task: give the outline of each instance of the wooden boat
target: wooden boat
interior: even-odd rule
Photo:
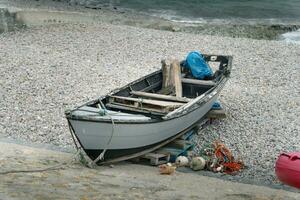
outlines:
[[[68,122],[75,144],[83,148],[87,155],[93,160],[99,164],[119,161],[132,158],[154,150],[171,141],[188,131],[203,119],[214,103],[229,77],[231,69],[232,56],[227,56],[203,55],[206,62],[214,62],[218,63],[218,67],[210,80],[199,80],[191,78],[191,75],[182,68],[181,80],[182,92],[182,97],[178,97],[164,94],[160,94],[163,86],[163,71],[159,70],[137,80],[108,94],[76,108],[65,112]]]

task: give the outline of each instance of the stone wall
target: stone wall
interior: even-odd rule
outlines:
[[[14,13],[9,12],[8,9],[4,8],[0,8],[0,33],[5,32],[6,32],[14,30],[18,27],[20,27],[20,26],[16,21],[16,14]]]

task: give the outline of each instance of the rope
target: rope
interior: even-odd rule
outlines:
[[[73,134],[74,134],[70,124],[69,123],[69,128],[73,139],[76,146],[77,150],[80,154],[82,156],[81,159],[84,159],[80,161],[85,165],[90,168],[93,168],[98,165],[95,164],[100,160],[103,160],[106,152],[112,140],[114,134],[115,124],[112,116],[114,115],[118,115],[117,113],[115,114],[109,114],[105,106],[99,98],[99,100],[100,106],[98,103],[97,107],[100,108],[102,107],[104,111],[104,115],[107,115],[110,119],[112,123],[112,128],[111,135],[107,143],[105,148],[103,150],[98,156],[97,158],[93,160],[88,156],[84,150],[82,152],[82,147],[79,145],[77,145],[76,141]],[[99,112],[82,109],[78,109],[78,110],[85,111],[93,113],[98,113],[99,115]]]
[[[80,149],[78,149],[76,153],[74,155],[71,161],[69,162],[63,163],[48,167],[39,169],[23,170],[14,170],[4,171],[0,172],[0,175],[4,175],[14,173],[34,173],[48,171],[53,170],[57,170],[64,169],[66,168],[62,166],[68,165],[72,163],[73,163],[74,160],[76,160],[76,158],[79,154],[80,153]]]
[[[82,154],[82,148],[79,146],[78,146],[72,133],[73,132],[69,123],[68,123],[71,133],[73,141],[75,144],[77,150],[72,159],[70,162],[63,163],[48,167],[39,169],[23,170],[14,170],[4,171],[0,172],[0,175],[4,175],[14,173],[35,173],[53,170],[58,170],[65,169],[64,165],[65,166],[68,165],[74,162],[79,154]],[[98,157],[93,161],[87,162],[87,166],[91,168],[93,168],[99,160],[103,160],[108,147],[110,144],[112,140],[114,133],[114,128],[115,124],[113,119],[111,115],[109,114],[108,114],[107,110],[103,107],[104,109],[104,111],[111,120],[112,124],[112,128],[111,135],[106,145],[106,147]],[[93,112],[93,111],[84,110],[84,111]],[[84,156],[84,159],[87,160],[86,156]],[[102,106],[103,106],[105,106],[103,104],[100,100]]]
[[[73,133],[73,130],[69,121],[68,120],[68,124],[69,130],[71,134],[71,136],[76,147],[77,151],[79,151],[80,147],[81,146],[77,144],[76,141],[75,137]]]
[[[106,145],[106,146],[99,156],[94,160],[93,159],[92,164],[93,164],[97,165],[96,164],[99,160],[103,160],[104,158],[105,152],[106,154],[107,149],[111,142],[114,134],[114,125],[115,127],[114,121],[112,117],[113,116],[107,115],[110,117],[112,124],[112,128],[111,135]]]
[[[111,135],[106,145],[106,146],[96,159],[90,162],[89,163],[89,167],[95,166],[96,164],[99,160],[103,160],[106,152],[112,140],[114,134],[114,130],[115,124],[113,119],[111,115],[109,114],[108,113],[104,105],[100,99],[99,101],[100,103],[102,108],[104,109],[104,113],[111,119],[112,124],[112,128]]]

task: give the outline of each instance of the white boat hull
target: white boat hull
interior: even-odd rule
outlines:
[[[105,149],[126,149],[143,147],[157,143],[167,139],[190,127],[202,118],[211,108],[217,97],[217,94],[207,102],[193,111],[182,116],[177,118],[157,122],[143,123],[114,123],[114,124],[106,122],[97,122],[78,120],[69,120],[77,138],[78,138],[81,144],[84,149],[94,150]],[[109,141],[112,136],[111,142]]]

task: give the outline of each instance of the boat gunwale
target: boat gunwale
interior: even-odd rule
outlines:
[[[227,58],[227,65],[224,72],[222,74],[220,80],[218,80],[217,84],[201,95],[202,96],[199,100],[195,102],[188,108],[184,109],[176,115],[166,118],[157,119],[153,118],[144,120],[135,120],[131,119],[125,120],[114,119],[114,123],[121,124],[137,124],[154,123],[158,123],[175,119],[186,115],[196,110],[200,106],[193,106],[197,104],[202,104],[208,101],[216,95],[220,93],[225,84],[229,78],[232,66],[232,56],[214,55],[203,55],[206,56],[218,56]],[[160,69],[140,78],[121,87],[115,89],[111,91],[107,94],[99,97],[73,109],[65,112],[67,120],[83,121],[107,123],[112,123],[112,119],[107,119],[91,117],[81,116],[75,116],[71,114],[79,108],[83,106],[87,106],[96,103],[96,102],[114,94],[138,82],[161,72],[162,70]],[[180,107],[175,110],[177,110],[187,104],[185,104]],[[216,93],[210,96],[213,92]],[[165,115],[161,117],[165,117]]]

